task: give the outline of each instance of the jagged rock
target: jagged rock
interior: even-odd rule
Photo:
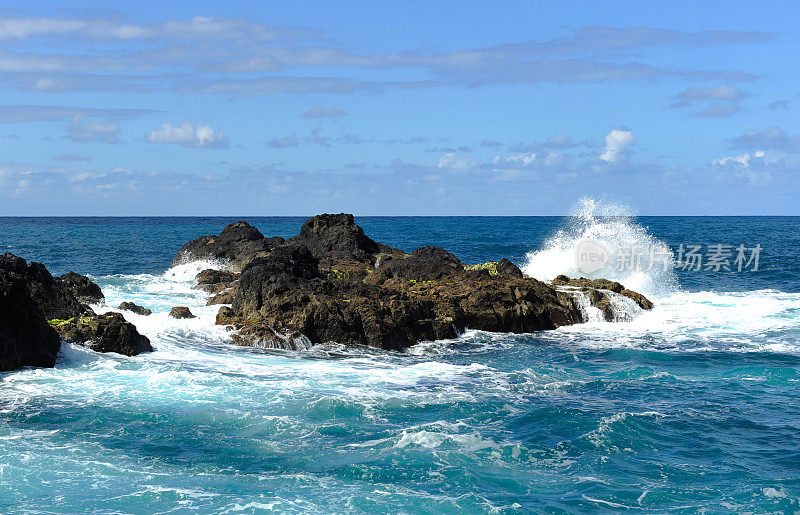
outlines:
[[[486,270],[490,276],[503,275],[507,275],[517,277],[522,277],[523,273],[519,268],[506,258],[503,258],[500,262],[492,261],[485,263],[473,265],[465,265],[464,269],[468,271],[475,271]]]
[[[503,257],[497,264],[497,271],[499,275],[506,275],[516,277],[523,277],[522,270],[509,260]]]
[[[229,263],[233,269],[240,270],[248,262],[255,257],[266,255],[274,247],[285,242],[281,237],[266,238],[254,227],[243,221],[239,221],[226,226],[219,236],[203,236],[187,243],[179,250],[173,262],[172,267],[192,261],[207,259],[223,260]]]
[[[238,280],[239,274],[224,270],[206,269],[197,274],[196,278],[198,283],[196,287],[209,293],[216,294],[233,286],[234,282]]]
[[[2,259],[4,269],[23,276],[26,289],[31,299],[46,319],[59,318],[66,318],[91,312],[87,305],[81,304],[73,294],[60,281],[56,281],[43,264],[34,262],[28,263],[23,259],[11,254],[3,254]]]
[[[32,296],[29,288],[30,282],[39,280],[42,271],[37,267],[28,265],[26,261],[11,254],[0,255],[0,371],[12,370],[25,366],[54,367],[61,342],[59,335],[48,325],[45,317]]]
[[[550,283],[555,286],[569,286],[584,289],[591,289],[608,290],[630,298],[643,309],[648,310],[653,308],[653,303],[643,295],[637,292],[628,289],[618,282],[612,281],[605,279],[588,279],[583,277],[579,278],[570,278],[565,275],[559,275]],[[613,314],[612,317],[606,319],[613,320]],[[603,307],[597,306],[603,311]]]
[[[464,265],[454,255],[439,247],[427,246],[416,249],[412,254],[397,254],[385,256],[375,271],[377,276],[388,277],[398,277],[420,281],[435,280],[451,275],[457,275],[464,271]]]
[[[236,294],[236,287],[234,286],[218,293],[209,298],[206,304],[207,305],[228,304],[232,304]]]
[[[332,341],[344,344],[368,345],[388,349],[403,349],[419,341],[454,337],[466,328],[508,332],[530,332],[582,322],[583,317],[574,295],[523,275],[519,268],[508,260],[465,266],[454,255],[439,247],[422,247],[409,254],[376,242],[366,236],[351,215],[317,215],[304,224],[299,235],[257,257],[231,257],[241,262],[247,261],[237,282],[208,302],[231,301],[231,307],[220,308],[216,323],[233,326],[233,339],[243,345],[300,349],[312,344]],[[608,304],[599,286],[586,287],[600,296],[595,302]],[[630,291],[609,281],[601,285],[622,292]]]
[[[268,349],[304,350],[308,350],[312,345],[309,339],[304,335],[298,331],[288,330],[278,331],[268,326],[254,325],[250,325],[245,327],[237,333],[232,334],[232,339],[239,345]]]
[[[61,283],[78,301],[84,304],[95,304],[105,299],[100,287],[86,276],[71,271],[66,274],[63,274],[55,280]]]
[[[270,297],[277,297],[298,285],[300,281],[322,278],[318,268],[318,261],[304,245],[278,247],[267,257],[254,259],[243,270],[237,286],[237,291],[233,304],[233,309],[239,312],[245,312],[258,309],[264,299]]]
[[[54,328],[65,341],[83,344],[97,352],[114,352],[128,356],[132,356],[153,350],[148,338],[140,334],[132,323],[127,322],[120,313],[108,312],[103,315],[79,316],[64,320],[55,319],[49,321],[50,326]]]
[[[132,302],[127,301],[120,304],[117,309],[129,311],[139,315],[148,316],[152,314],[151,310],[142,306],[136,304]]]
[[[172,308],[169,314],[170,317],[178,319],[187,319],[196,318],[196,316],[192,314],[188,307],[179,306]]]
[[[216,316],[216,325],[226,325],[233,324],[237,322],[238,318],[235,312],[228,306],[221,307]]]
[[[55,280],[41,263],[27,263],[24,259],[5,253],[0,259],[0,312],[0,367],[16,368],[20,366],[53,366],[62,338],[72,342],[86,343],[99,352],[116,352],[128,355],[134,355],[151,349],[149,341],[119,314],[111,313],[99,316],[76,298],[76,294],[88,299],[96,299],[96,285],[80,274],[70,273]],[[7,302],[8,307],[1,306]]]

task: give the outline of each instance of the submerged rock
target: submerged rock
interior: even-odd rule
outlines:
[[[43,266],[32,263],[28,264],[25,260],[11,254],[0,255],[0,371],[13,370],[25,366],[54,367],[61,342],[59,335],[48,325],[45,317],[31,294],[30,283],[39,280]]]
[[[196,316],[192,314],[188,307],[179,306],[172,308],[169,314],[170,317],[178,319],[189,319],[196,318]]]
[[[85,276],[71,271],[69,273],[62,275],[55,280],[61,283],[79,302],[86,304],[94,304],[104,300],[104,295],[98,285]]]
[[[127,301],[120,304],[117,309],[129,311],[139,315],[148,316],[152,314],[151,310],[142,306],[136,304],[132,302]]]
[[[64,320],[55,319],[49,321],[50,326],[54,328],[65,341],[82,344],[97,352],[113,352],[129,356],[133,356],[145,352],[149,352],[153,350],[148,338],[140,334],[132,323],[127,322],[120,313],[108,312],[103,315],[79,316]]]

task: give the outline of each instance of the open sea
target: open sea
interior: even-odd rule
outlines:
[[[609,249],[609,263],[591,276],[612,278],[651,297],[657,307],[623,323],[593,322],[525,336],[469,331],[454,340],[421,343],[403,353],[320,344],[307,353],[237,347],[213,321],[219,306],[205,307],[206,294],[191,288],[194,274],[208,264],[196,263],[169,269],[176,252],[187,240],[218,232],[235,218],[0,218],[0,250],[44,263],[55,276],[71,270],[90,275],[104,290],[108,310],[128,299],[155,311],[151,317],[124,314],[152,341],[155,352],[131,358],[92,352],[78,345],[64,344],[56,368],[0,373],[0,510],[51,513],[283,512],[446,513],[612,512],[650,510],[681,513],[800,512],[800,217],[629,217],[590,203],[570,217],[356,218],[371,238],[408,251],[426,244],[444,246],[467,264],[509,258],[531,276],[548,280],[560,273],[576,276],[575,247],[588,237]],[[673,266],[620,267],[625,249],[676,250],[682,245],[730,245],[729,268],[688,270]],[[304,218],[247,218],[267,236],[297,235]],[[738,246],[761,247],[758,267],[734,265]],[[166,314],[174,305],[187,305],[199,318],[175,321]]]

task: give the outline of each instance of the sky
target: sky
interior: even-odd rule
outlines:
[[[224,2],[135,2],[5,2],[0,9],[0,216],[307,216],[327,211],[362,215],[565,215],[584,197],[622,205],[640,215],[800,215],[800,3],[787,2]]]

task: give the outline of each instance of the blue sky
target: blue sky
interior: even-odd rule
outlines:
[[[800,214],[800,81],[799,7],[791,2],[660,3],[644,7],[640,2],[504,2],[472,2],[222,3],[142,1],[135,5],[72,2],[69,8],[54,2],[6,2],[0,13],[0,215],[300,215],[345,211],[361,215],[566,215],[580,197],[589,196],[624,204],[640,214]]]

